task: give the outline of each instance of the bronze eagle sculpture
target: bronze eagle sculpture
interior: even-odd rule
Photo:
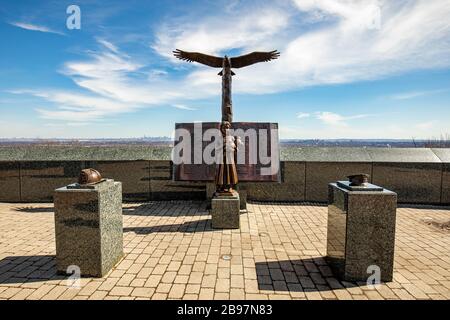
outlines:
[[[240,68],[261,62],[265,62],[276,59],[281,55],[277,50],[266,52],[253,52],[248,54],[230,58],[226,55],[223,57],[218,57],[196,52],[189,52],[177,49],[173,53],[178,59],[189,62],[197,62],[215,68],[222,68],[218,75],[222,76],[222,121],[232,122],[232,111],[231,88],[231,76],[236,74],[230,69],[235,68]]]
[[[270,61],[278,58],[281,54],[276,50],[265,52],[254,52],[244,55],[230,58],[226,55],[223,57],[218,57],[196,52],[189,52],[176,49],[173,53],[175,57],[188,62],[197,62],[215,68],[222,68],[218,75],[222,76],[222,121],[220,127],[223,138],[223,162],[216,167],[216,175],[215,179],[216,189],[216,195],[229,195],[233,193],[233,187],[238,183],[238,179],[236,166],[233,160],[236,146],[233,141],[228,149],[226,145],[229,140],[234,141],[234,138],[229,136],[228,130],[231,128],[232,118],[231,79],[235,73],[230,69],[245,67],[257,63]]]
[[[262,62],[266,62],[278,58],[280,54],[277,50],[266,52],[253,52],[248,54],[230,58],[227,56],[222,57],[218,57],[196,52],[188,52],[177,49],[173,52],[175,57],[185,61],[192,62],[194,61],[211,67],[220,68],[224,68],[224,64],[232,68],[240,68],[248,66],[257,63]]]

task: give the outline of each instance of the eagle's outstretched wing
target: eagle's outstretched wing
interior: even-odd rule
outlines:
[[[231,66],[233,68],[240,68],[254,64],[255,63],[268,61],[279,58],[280,53],[276,50],[268,52],[254,52],[244,55],[236,57],[230,58]]]
[[[213,67],[220,68],[222,67],[223,58],[221,57],[217,57],[204,54],[196,52],[188,52],[177,49],[173,52],[175,57],[176,57],[182,60],[190,62],[194,61],[203,64]]]

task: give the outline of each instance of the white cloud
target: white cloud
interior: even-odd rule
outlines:
[[[377,0],[366,0],[362,1],[358,0],[294,0],[294,2],[301,11],[315,14],[316,17],[320,16],[323,20],[333,18],[338,18],[344,20],[346,24],[351,24],[355,26],[366,28],[379,28],[381,8],[381,1]]]
[[[98,37],[97,42],[103,45],[104,47],[117,54],[119,54],[119,51],[117,47],[112,43],[104,39],[99,38]]]
[[[91,60],[79,61],[71,61],[66,63],[63,73],[74,78],[78,77],[82,77],[96,79],[101,79],[108,78],[109,75],[116,77],[126,76],[131,73],[138,71],[143,65],[140,64],[134,61],[126,54],[121,54],[115,46],[109,42],[102,40],[97,40],[102,47],[108,49],[89,53],[88,56]]]
[[[177,48],[188,51],[197,51],[212,54],[218,54],[223,51],[238,48],[252,48],[252,50],[263,49],[271,49],[274,44],[265,42],[269,39],[272,38],[288,26],[290,12],[277,8],[276,5],[259,7],[257,10],[242,10],[238,13],[235,11],[222,12],[217,15],[213,14],[195,21],[185,21],[184,23],[176,20],[171,21],[162,26],[156,35],[156,41],[152,44],[152,48],[161,55],[176,61],[173,57],[172,51]]]
[[[172,106],[178,109],[185,110],[189,110],[193,111],[194,110],[198,110],[195,108],[189,107],[185,105],[181,104],[173,104]]]
[[[148,72],[141,71],[144,65],[134,60],[129,56],[123,53],[111,42],[101,39],[96,39],[100,46],[98,51],[88,52],[89,60],[67,62],[61,72],[70,77],[78,86],[91,92],[87,94],[81,94],[77,92],[50,89],[30,90],[9,90],[10,93],[31,95],[42,98],[54,104],[57,108],[36,108],[41,118],[52,120],[58,120],[75,122],[98,121],[122,113],[135,111],[139,108],[171,103],[177,108],[187,110],[196,110],[179,103],[172,103],[181,100],[200,98],[206,95],[217,94],[220,90],[220,77],[216,76],[210,83],[188,78],[177,80],[148,76]],[[157,73],[161,75],[161,70],[157,69]]]
[[[95,122],[100,121],[109,116],[132,111],[138,108],[137,106],[120,102],[110,99],[93,95],[86,95],[64,91],[44,90],[16,90],[10,92],[16,94],[25,94],[44,99],[55,105],[57,109],[51,109],[35,108],[42,119],[69,121],[74,122]]]
[[[310,114],[309,113],[299,112],[300,113],[296,113],[298,114],[296,115],[298,119],[301,119],[310,117]]]
[[[442,89],[438,90],[419,91],[415,91],[399,93],[389,96],[391,99],[396,100],[403,100],[412,99],[418,97],[431,95],[440,93],[448,91],[447,89]]]
[[[373,7],[373,1],[308,1],[316,7],[304,7],[314,10],[319,9],[328,17],[335,19],[324,28],[300,35],[286,46],[284,62],[288,65],[292,66],[288,75],[296,86],[330,83],[343,83],[385,77],[400,72],[423,68],[432,68],[450,64],[450,26],[447,22],[447,18],[450,13],[450,7],[447,1],[380,1],[381,15],[381,23],[379,29],[369,28],[362,25],[363,21],[370,20],[365,13],[371,11],[361,6]]]
[[[47,33],[51,33],[61,35],[66,35],[62,32],[60,32],[49,28],[44,26],[41,26],[33,24],[21,22],[11,22],[10,24],[17,27],[27,30],[33,31],[37,31]]]
[[[317,119],[328,125],[339,126],[348,126],[347,122],[348,120],[352,120],[364,118],[371,116],[372,115],[365,114],[361,114],[349,116],[343,116],[339,114],[325,111],[326,112],[316,112],[315,115]]]

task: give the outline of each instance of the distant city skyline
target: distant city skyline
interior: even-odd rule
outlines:
[[[333,0],[251,1],[115,1],[24,1],[2,1],[0,8],[0,33],[3,43],[0,53],[0,138],[127,138],[149,136],[171,136],[175,122],[216,121],[220,119],[220,78],[214,70],[198,65],[179,62],[171,55],[175,48],[219,55],[232,55],[277,49],[281,52],[280,58],[273,62],[237,70],[233,80],[233,103],[235,121],[279,122],[281,139],[425,139],[438,138],[449,133],[450,112],[450,4],[448,0],[351,1]],[[81,9],[81,28],[71,30],[66,27],[67,7],[74,4]]]
[[[436,139],[339,139],[279,139],[280,147],[287,150],[305,147],[328,147],[373,148],[450,148],[450,141],[449,136],[443,136]],[[15,138],[0,138],[0,147],[25,147],[34,146],[38,147],[53,146],[62,146],[67,147],[74,146],[78,147],[115,146],[152,147],[172,148],[175,140],[171,137],[138,137],[136,138],[105,138],[87,139],[63,138],[51,139]]]

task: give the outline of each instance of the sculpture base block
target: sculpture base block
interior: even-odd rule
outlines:
[[[91,188],[81,188],[65,187],[56,189],[54,195],[55,217],[56,257],[57,272],[66,275],[68,266],[75,266],[80,267],[80,276],[102,277],[108,273],[111,269],[123,256],[123,233],[122,210],[122,183],[108,179],[95,185]]]
[[[214,195],[211,201],[212,228],[221,229],[236,229],[240,228],[240,199],[239,194],[234,190],[231,196]]]
[[[328,221],[327,230],[327,261],[335,274],[341,279],[347,281],[367,281],[376,269],[380,271],[379,281],[386,282],[392,281],[393,273],[397,194],[391,191],[372,185],[365,191],[352,191],[335,183],[330,183],[329,188]]]
[[[240,209],[242,210],[246,210],[247,208],[247,191],[242,189],[240,189],[238,190],[240,201]]]
[[[247,208],[247,189],[243,188],[238,185],[237,187],[237,191],[239,195],[240,201],[240,209],[242,210],[246,210]],[[207,183],[206,186],[207,209],[211,209],[211,200],[214,196],[216,188],[215,184],[213,183]]]

